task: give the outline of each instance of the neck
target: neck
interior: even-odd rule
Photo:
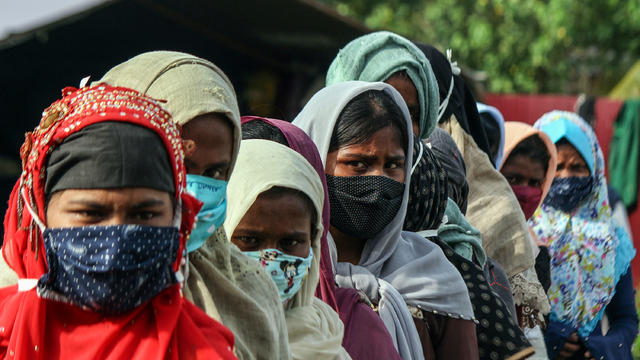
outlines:
[[[330,233],[334,240],[336,245],[338,257],[338,262],[347,262],[356,265],[359,263],[360,259],[366,240],[356,238],[342,232],[333,226],[330,226]]]

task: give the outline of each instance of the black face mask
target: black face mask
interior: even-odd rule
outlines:
[[[326,175],[330,203],[331,225],[346,234],[361,239],[370,239],[382,231],[392,220],[400,209],[404,190],[404,184],[384,176],[338,176]]]

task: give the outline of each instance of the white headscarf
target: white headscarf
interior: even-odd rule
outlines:
[[[319,266],[321,250],[322,222],[322,211],[324,204],[324,189],[317,172],[305,158],[294,150],[275,142],[266,140],[244,140],[241,145],[235,168],[228,185],[227,192],[228,209],[224,227],[230,240],[236,227],[260,194],[274,187],[284,187],[300,191],[310,198],[316,211],[316,235],[312,240],[313,257],[309,271],[300,289],[286,306],[285,312],[291,352],[293,359],[350,359],[342,345],[344,326],[338,315],[331,307],[315,296],[315,291],[319,281]]]
[[[314,141],[319,150],[323,163],[325,163],[335,124],[344,107],[355,97],[369,90],[380,90],[389,95],[400,108],[405,118],[409,141],[406,151],[404,193],[400,209],[392,221],[376,236],[366,242],[358,265],[343,263],[336,264],[336,280],[341,287],[351,287],[363,291],[374,301],[378,301],[380,315],[391,335],[402,358],[407,359],[423,358],[422,347],[407,305],[427,311],[465,319],[473,319],[473,312],[465,284],[454,266],[448,262],[442,251],[438,246],[416,234],[401,231],[407,207],[412,163],[413,141],[411,121],[407,107],[400,94],[391,86],[381,82],[373,83],[358,81],[350,81],[331,85],[316,93],[293,122],[307,133]],[[334,240],[329,236],[330,244]]]

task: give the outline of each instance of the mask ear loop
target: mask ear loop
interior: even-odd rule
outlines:
[[[447,94],[443,102],[439,105],[438,112],[438,123],[444,114],[454,87],[454,75],[458,75],[461,73],[461,69],[458,67],[457,62],[452,62],[452,52],[451,48],[446,50],[446,55],[451,67],[452,74],[449,89]]]
[[[414,172],[420,162],[421,159],[423,154],[423,143],[420,139],[419,142],[420,147],[418,155],[415,162],[412,167],[411,171],[411,175],[413,175]]]

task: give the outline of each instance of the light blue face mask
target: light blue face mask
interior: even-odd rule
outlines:
[[[313,257],[313,252],[310,248],[309,255],[305,258],[299,257],[286,254],[276,249],[263,249],[265,250],[243,252],[248,256],[259,262],[274,281],[278,289],[283,304],[286,304],[301,288],[303,281],[307,274]]]
[[[226,214],[226,191],[228,182],[203,176],[187,174],[187,182],[186,187],[188,192],[204,203],[196,218],[196,223],[192,232],[187,240],[187,250],[189,253],[199,249],[210,236],[223,224]]]

